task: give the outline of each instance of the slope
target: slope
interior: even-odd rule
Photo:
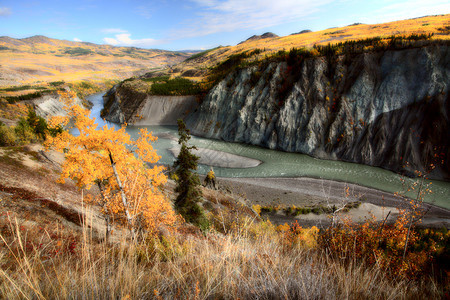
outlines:
[[[0,38],[0,86],[21,84],[39,81],[54,81],[63,80],[68,81],[106,79],[123,79],[128,77],[145,73],[150,69],[156,69],[181,62],[193,53],[188,53],[151,49],[143,49],[132,47],[118,47],[82,42],[76,42],[54,39],[43,36],[35,36],[22,39],[15,39],[4,36]]]
[[[169,70],[174,76],[181,75],[199,80],[207,73],[209,69],[230,57],[231,55],[258,50],[259,54],[251,59],[261,59],[268,55],[273,54],[281,50],[289,50],[294,47],[298,48],[302,47],[311,48],[315,45],[322,45],[331,44],[353,40],[358,40],[377,37],[388,37],[393,35],[400,36],[408,36],[412,34],[433,34],[433,39],[450,39],[450,14],[447,15],[429,16],[418,18],[378,24],[362,24],[356,23],[348,26],[331,28],[324,30],[313,32],[307,30],[303,30],[297,33],[281,37],[269,33],[268,37],[262,38],[251,38],[234,46],[219,47],[196,54],[182,63]]]

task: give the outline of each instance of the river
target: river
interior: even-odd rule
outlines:
[[[200,148],[217,150],[252,158],[257,159],[264,162],[258,166],[250,168],[227,168],[213,167],[217,177],[310,177],[341,181],[360,185],[392,193],[396,192],[405,194],[404,191],[418,179],[405,178],[405,184],[401,180],[402,176],[390,171],[380,168],[346,162],[317,159],[303,154],[278,151],[243,144],[229,143],[217,140],[212,140],[193,136],[190,143]],[[173,126],[128,126],[126,130],[132,138],[136,138],[140,128],[146,128],[159,138],[153,145],[157,152],[161,156],[160,163],[168,165],[173,163],[175,159],[169,149],[177,146],[177,128]],[[441,181],[432,180],[431,192],[425,196],[425,201],[445,208],[450,209],[450,183]],[[91,117],[95,117],[100,128],[105,125],[119,127],[120,125],[107,122],[101,119],[100,112],[103,107],[102,92],[87,97],[93,104],[91,111]],[[209,170],[210,166],[199,165],[198,173],[205,174]],[[406,193],[409,197],[414,197],[415,193]]]

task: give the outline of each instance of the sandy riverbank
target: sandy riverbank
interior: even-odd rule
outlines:
[[[191,153],[199,157],[199,163],[210,166],[228,168],[251,168],[260,165],[262,161],[255,159],[233,154],[226,152],[203,148],[199,148],[195,149],[191,149]],[[180,147],[170,148],[169,150],[175,158],[177,157],[180,151]]]
[[[218,178],[219,184],[228,188],[236,194],[241,194],[249,201],[249,205],[258,204],[262,206],[274,205],[304,207],[321,205],[325,206],[340,205],[348,201],[361,201],[362,205],[357,209],[353,209],[348,213],[341,215],[357,220],[361,220],[373,213],[377,220],[383,220],[390,211],[389,219],[393,219],[398,212],[397,208],[406,208],[408,203],[393,194],[353,184],[329,180],[309,178]],[[423,222],[424,225],[440,227],[445,226],[450,228],[450,210],[424,203],[424,207],[428,210]],[[274,222],[281,223],[298,220],[305,225],[310,224],[321,223],[325,225],[330,222],[326,215],[301,215],[297,217],[287,217],[280,212],[270,218]]]

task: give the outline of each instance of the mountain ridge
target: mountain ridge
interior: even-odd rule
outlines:
[[[259,51],[256,59],[260,59],[274,54],[280,51],[288,51],[293,48],[303,48],[310,49],[316,46],[321,46],[343,42],[375,38],[379,37],[384,38],[391,36],[408,36],[412,34],[433,34],[433,39],[450,39],[450,14],[445,15],[427,16],[418,18],[374,24],[361,24],[355,23],[347,26],[330,28],[317,31],[310,31],[304,30],[294,34],[283,36],[262,39],[258,38],[251,40],[248,39],[236,45],[219,47],[202,52],[175,66],[168,72],[173,76],[184,76],[184,74],[196,74],[190,78],[197,80],[202,80],[206,74],[208,69],[214,67],[234,55],[238,55],[245,52]]]

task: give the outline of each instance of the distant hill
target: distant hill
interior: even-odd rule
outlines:
[[[279,36],[275,34],[270,32],[267,32],[261,35],[254,35],[246,40],[246,41],[241,42],[238,44],[242,44],[250,41],[254,41],[264,39],[275,38],[279,37]]]
[[[291,35],[295,35],[300,34],[309,33],[313,31],[307,29],[306,30],[302,30],[302,31],[296,33],[292,33]]]
[[[145,73],[152,69],[159,69],[181,62],[197,51],[188,52],[188,51],[179,52],[151,49],[144,49],[133,47],[118,47],[107,45],[101,45],[85,42],[78,42],[54,39],[39,34],[28,38],[16,39],[5,36],[0,37],[0,85],[11,85],[41,81],[52,81],[63,80],[68,81],[106,79],[122,79]]]

